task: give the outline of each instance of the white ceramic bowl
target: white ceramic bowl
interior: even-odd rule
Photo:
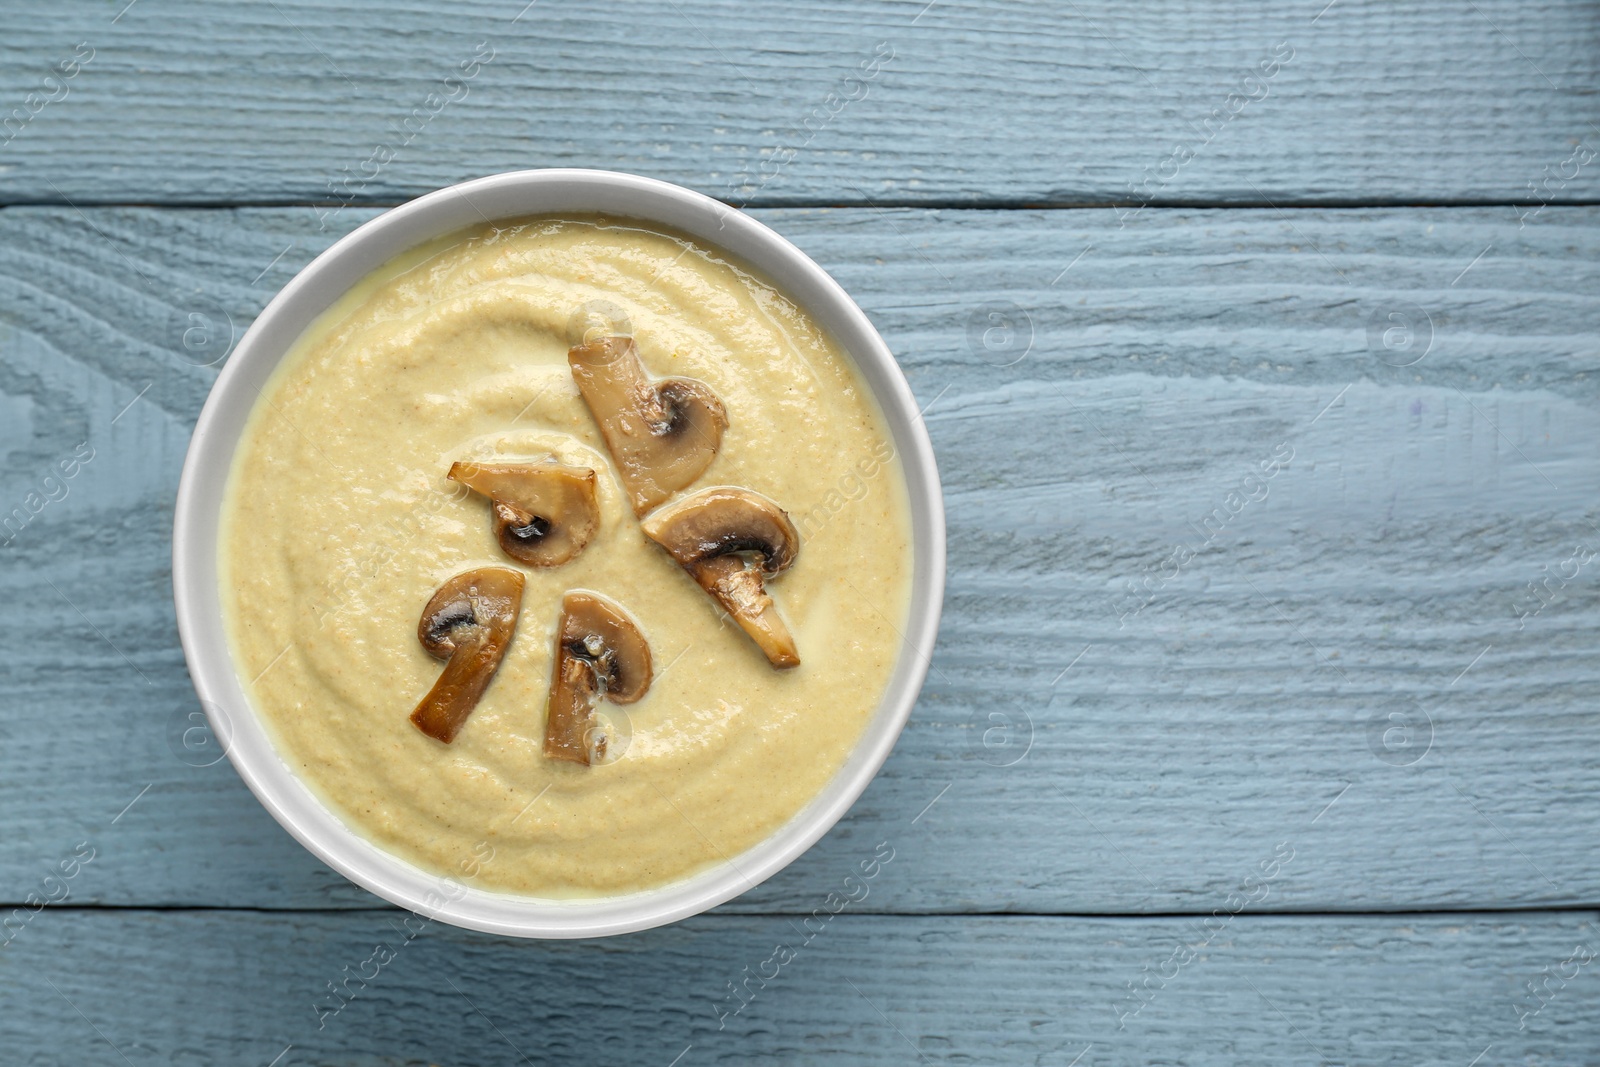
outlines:
[[[606,171],[553,169],[503,173],[443,189],[382,214],[344,237],[302,270],[261,312],[220,374],[198,419],[185,462],[175,508],[173,580],[178,625],[191,676],[212,728],[241,777],[271,814],[309,850],[355,883],[392,902],[443,922],[499,934],[547,938],[604,936],[643,929],[688,917],[728,900],[772,875],[813,845],[855,801],[884,762],[910,713],[930,662],[943,595],[946,544],[942,500],[933,452],[912,393],[887,347],[861,310],[835,281],[794,245],[755,219],[699,193],[653,179]],[[427,872],[369,842],[326,807],[281,759],[246,696],[227,644],[218,586],[218,529],[225,484],[246,418],[277,363],[309,324],[354,284],[399,254],[431,239],[489,221],[530,215],[598,213],[653,222],[686,233],[751,265],[812,315],[849,353],[883,409],[908,482],[914,537],[913,590],[903,650],[878,710],[845,765],[810,804],[764,841],[733,859],[682,881],[647,891],[590,900],[551,900],[484,891]]]

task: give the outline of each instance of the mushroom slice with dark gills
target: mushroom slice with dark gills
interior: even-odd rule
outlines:
[[[728,420],[723,403],[703,382],[685,378],[650,379],[632,337],[608,336],[569,349],[569,362],[573,377],[604,438],[636,513],[641,516],[699,477],[715,458]]]
[[[490,499],[496,538],[507,555],[530,566],[549,567],[564,564],[581,552],[599,528],[599,510],[596,494],[596,473],[593,469],[562,465],[552,461],[503,464],[456,462],[447,476]]]
[[[617,603],[596,593],[576,589],[565,594],[558,630],[555,663],[548,703],[544,753],[548,757],[590,765],[605,760],[608,739],[593,729],[593,713],[596,702],[602,697],[616,704],[630,704],[644,697],[650,686],[653,674],[650,646],[632,617]]]
[[[496,672],[514,634],[524,588],[523,574],[507,568],[489,567],[459,573],[446,581],[428,602],[418,626],[418,638],[426,651],[447,663],[441,676],[411,714],[411,721],[426,735],[447,744],[452,742],[479,701]]]
[[[785,511],[767,497],[738,487],[715,487],[700,491],[655,513],[641,524],[645,534],[662,546],[731,615],[762,650],[775,668],[792,668],[800,664],[796,643],[764,586],[764,580],[778,575],[794,562],[800,547],[799,535]]]

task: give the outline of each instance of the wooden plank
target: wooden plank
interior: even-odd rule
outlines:
[[[1298,857],[1252,909],[1320,910],[1589,905],[1600,899],[1600,865],[1583,843],[1600,835],[1596,569],[1587,563],[1533,600],[1528,584],[1572,569],[1575,545],[1595,545],[1600,210],[1551,208],[1522,228],[1510,210],[1150,211],[1125,228],[1107,211],[762,211],[837,275],[879,324],[925,403],[949,503],[951,574],[944,626],[929,685],[889,765],[841,826],[795,866],[735,905],[748,910],[808,908],[871,843],[893,838],[902,875],[871,898],[877,911],[1170,912],[1217,908],[1285,840]],[[0,852],[0,887],[14,901],[80,840],[99,850],[72,889],[72,902],[321,908],[367,902],[275,828],[229,770],[181,747],[192,703],[167,593],[170,503],[188,431],[214,372],[180,341],[193,313],[242,328],[271,292],[328,240],[309,209],[196,211],[44,209],[0,211],[0,446],[7,450],[4,500],[21,501],[56,461],[87,440],[96,456],[14,541],[0,579],[0,626],[18,636],[0,667],[0,806],[11,818]],[[1420,362],[1382,340],[1413,304],[1430,313],[1432,344]],[[1255,484],[1243,480],[1287,446],[1294,459]],[[1180,542],[1202,549],[1180,566],[1169,559]]]
[[[801,927],[802,916],[700,918],[663,930],[603,942],[529,943],[472,935],[392,912],[301,914],[115,912],[41,913],[0,956],[0,982],[10,1009],[0,1016],[0,1036],[13,1063],[212,1064],[634,1063],[983,1063],[1135,1064],[1340,1063],[1434,1065],[1589,1062],[1600,1038],[1600,999],[1593,994],[1597,931],[1591,914],[1238,918],[1203,929],[1196,918],[1121,919],[882,917],[842,914]],[[881,881],[908,874],[888,865]]]
[[[619,6],[590,1],[524,7],[525,0],[400,5],[377,19],[354,0],[269,0],[221,5],[194,0],[129,5],[71,0],[42,9],[8,5],[0,16],[0,114],[12,117],[0,140],[0,202],[391,203],[460,179],[529,166],[596,166],[652,174],[743,204],[891,203],[978,204],[1594,201],[1600,136],[1588,103],[1600,48],[1600,28],[1584,0],[1434,0],[1395,6],[1376,0],[1299,0],[1270,6],[1183,2],[1108,13],[1080,5],[910,0],[753,6],[729,0]]]

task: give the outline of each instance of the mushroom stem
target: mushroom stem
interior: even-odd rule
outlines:
[[[606,740],[602,738],[592,743],[589,734],[594,707],[602,690],[593,662],[571,653],[563,646],[558,653],[558,661],[548,702],[544,752],[547,757],[581,763],[587,765],[605,760]]]
[[[429,601],[419,622],[418,637],[428,654],[447,661],[443,673],[411,714],[411,721],[425,734],[448,745],[453,741],[478,703],[494,675],[513,636],[525,582],[521,573],[504,568],[484,568],[459,574],[446,581]]]
[[[765,591],[759,566],[736,555],[729,554],[714,557],[686,568],[699,585],[714,597],[747,634],[754,640],[775,668],[786,669],[798,666],[800,661],[794,638],[776,608],[775,602]]]

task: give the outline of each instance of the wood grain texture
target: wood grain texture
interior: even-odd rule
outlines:
[[[1152,211],[1121,227],[1112,211],[760,211],[836,275],[880,327],[925,405],[949,506],[951,568],[945,618],[929,684],[888,766],[840,826],[793,867],[731,906],[736,910],[809,909],[874,842],[894,841],[897,875],[868,904],[879,912],[1210,912],[1286,840],[1298,857],[1251,909],[1321,911],[1593,905],[1600,898],[1598,697],[1596,564],[1533,600],[1527,585],[1570,568],[1576,545],[1597,549],[1600,210],[1551,208],[1521,228],[1511,209]],[[240,332],[271,292],[330,240],[310,208],[200,211],[15,208],[0,212],[0,435],[7,511],[83,441],[96,455],[0,552],[0,623],[8,633],[66,637],[15,642],[0,664],[1,898],[19,901],[76,842],[91,841],[99,857],[73,882],[71,902],[283,908],[371,903],[279,831],[224,763],[183,745],[195,705],[174,631],[168,558],[172,498],[189,430],[208,389],[227,320]],[[1393,368],[1425,347],[1384,348],[1395,308],[1432,339],[1419,363]],[[1294,456],[1252,489],[1245,477],[1288,447]],[[1176,544],[1201,549],[1170,575]]]
[[[662,930],[600,942],[534,943],[495,939],[410,920],[420,932],[408,940],[401,912],[285,915],[90,911],[43,913],[0,956],[0,985],[10,1010],[0,1015],[0,1034],[9,1062],[45,1065],[376,1065],[819,1063],[899,1064],[1028,1063],[1103,1067],[1116,1064],[1383,1063],[1446,1067],[1480,1063],[1580,1064],[1600,1046],[1600,1000],[1593,992],[1597,932],[1593,915],[1238,918],[1207,934],[1191,919],[1095,919],[836,916],[807,943],[797,917],[702,917]],[[775,970],[747,985],[753,999],[733,1016],[728,984]],[[339,1013],[322,1017],[313,1005],[335,1006],[330,983],[355,995]],[[780,945],[797,951],[781,969],[766,964]],[[1130,982],[1147,991],[1136,1015]]]
[[[0,15],[0,116],[16,116],[0,138],[0,202],[390,203],[469,177],[523,167],[594,166],[653,174],[741,204],[910,202],[979,204],[1594,201],[1600,133],[1590,103],[1600,39],[1592,5],[1581,0],[1380,2],[1297,0],[1267,6],[1181,1],[1106,11],[1095,5],[913,0],[752,6],[731,0],[614,4],[504,0],[386,5],[380,19],[358,2],[165,0],[128,5],[72,0],[50,5],[8,5]],[[494,55],[467,83],[445,84],[478,54],[481,41]],[[92,56],[70,80],[44,81],[78,55]]]

